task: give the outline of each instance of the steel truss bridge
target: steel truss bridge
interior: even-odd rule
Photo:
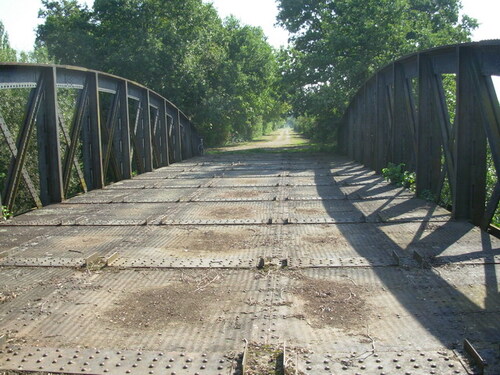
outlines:
[[[500,74],[500,40],[440,47],[408,56],[387,65],[366,82],[353,98],[337,134],[344,155],[306,152],[292,146],[271,152],[221,152],[203,156],[203,142],[191,121],[171,102],[140,84],[112,75],[75,67],[0,63],[0,121],[2,206],[23,213],[0,223],[0,373],[135,374],[500,374],[500,242],[491,221],[500,200],[500,109],[492,78]],[[416,173],[416,192],[386,182],[379,172],[391,162]],[[293,139],[291,129],[280,129],[280,139]],[[446,195],[447,208],[435,204]]]

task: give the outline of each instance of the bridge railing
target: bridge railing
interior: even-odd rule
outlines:
[[[416,172],[416,193],[420,196],[439,197],[447,180],[451,193],[451,208],[454,219],[470,221],[485,228],[489,226],[500,199],[500,184],[498,179],[500,168],[500,107],[491,76],[500,75],[500,40],[478,42],[441,47],[410,55],[385,66],[361,87],[350,103],[339,131],[339,144],[350,157],[380,172],[390,162],[397,164],[404,163],[409,170]],[[496,174],[496,181],[489,198],[486,193],[486,170],[489,157]]]
[[[101,188],[110,182],[122,180],[202,153],[202,140],[191,120],[168,100],[142,85],[117,76],[77,67],[66,66],[0,63],[0,162],[4,163],[3,170],[1,203],[9,210],[15,209],[16,199],[21,199],[39,207],[49,204],[59,202],[76,193]],[[18,113],[10,113],[9,103],[17,103],[24,93],[26,102],[17,108]],[[1,115],[9,111],[9,116]]]

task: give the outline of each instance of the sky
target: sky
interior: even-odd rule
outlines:
[[[276,47],[287,44],[288,34],[285,30],[275,26],[277,10],[275,0],[203,0],[212,3],[218,11],[220,16],[224,18],[232,14],[238,18],[245,24],[262,27],[268,38],[269,43]],[[37,24],[41,22],[38,18],[38,11],[41,6],[41,0],[0,0],[0,19],[3,23],[7,31],[11,45],[14,49],[26,51],[32,50],[35,37],[35,29]],[[498,18],[500,11],[500,0],[462,0],[463,12],[479,20],[480,26],[473,35],[473,41],[488,39],[500,39],[500,29]],[[79,0],[80,3],[85,3],[91,6],[94,0]]]

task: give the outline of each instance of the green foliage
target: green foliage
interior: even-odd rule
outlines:
[[[12,212],[5,207],[6,206],[1,206],[1,208],[3,220],[8,220],[11,216],[12,218]]]
[[[382,169],[382,173],[386,180],[393,184],[404,187],[408,188],[413,191],[415,191],[416,185],[416,173],[405,170],[405,164],[403,163],[399,164],[389,163],[387,167]]]
[[[92,10],[78,4],[77,0],[43,0],[43,8],[40,13],[45,22],[39,26],[37,39],[59,63],[78,65],[119,75],[141,83],[163,95],[192,117],[203,135],[208,146],[222,144],[232,139],[248,140],[265,132],[265,124],[276,122],[287,108],[284,104],[279,93],[279,75],[276,53],[268,43],[261,29],[243,25],[236,18],[220,19],[214,7],[199,0],[95,0]]]
[[[280,12],[278,17],[279,23],[292,33],[292,47],[280,54],[280,65],[283,72],[284,90],[296,116],[307,116],[315,121],[313,127],[319,129],[313,134],[324,134],[324,126],[333,130],[354,93],[377,69],[397,58],[409,53],[439,45],[469,41],[471,30],[478,26],[474,19],[464,16],[459,20],[460,0],[319,0],[311,1],[279,0],[278,4]]]

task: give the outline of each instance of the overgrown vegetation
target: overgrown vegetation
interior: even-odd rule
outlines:
[[[395,185],[408,188],[414,192],[416,188],[416,173],[405,170],[405,164],[403,163],[399,164],[389,163],[387,167],[382,169],[382,173],[386,180]]]

